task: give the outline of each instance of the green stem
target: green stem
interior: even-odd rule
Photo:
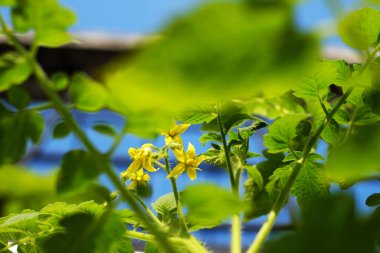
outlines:
[[[175,199],[177,210],[179,217],[181,229],[182,234],[186,236],[187,237],[189,236],[188,229],[183,212],[181,205],[180,198],[178,190],[176,183],[176,179],[172,177],[170,179],[172,187],[173,192]],[[170,167],[168,158],[168,154],[166,152],[165,161],[165,169],[169,175],[171,171],[170,172]]]
[[[107,151],[106,155],[111,158],[116,150],[119,146],[126,132],[126,123],[121,130],[119,134],[117,134],[109,150]]]
[[[141,199],[137,194],[133,194],[134,198],[139,202],[148,215],[151,217],[154,222],[161,227],[164,227],[164,225],[157,217],[148,207]]]
[[[169,243],[165,234],[156,223],[152,223],[150,218],[141,208],[134,198],[132,194],[125,190],[122,183],[111,167],[108,160],[100,153],[84,133],[71,115],[71,112],[66,107],[61,99],[55,91],[51,88],[50,81],[42,68],[39,64],[29,53],[17,39],[14,35],[8,28],[0,13],[0,24],[5,34],[19,52],[28,60],[39,83],[41,88],[45,93],[52,103],[57,111],[70,127],[78,138],[92,155],[98,160],[98,164],[100,164],[103,171],[109,178],[113,184],[119,191],[123,199],[128,202],[131,208],[152,233],[156,236],[157,240],[167,252],[175,252]]]
[[[225,152],[227,167],[228,172],[230,179],[231,189],[232,187],[233,191],[236,191],[235,181],[232,167],[230,157],[229,151],[226,140],[226,134],[224,131],[222,123],[220,108],[219,104],[218,106],[217,117],[218,127],[219,125],[219,130],[221,134],[223,146],[223,148]]]
[[[46,102],[48,103],[43,103],[38,105],[27,108],[27,110],[41,111],[54,108],[54,105],[50,102]]]
[[[344,137],[343,142],[344,144],[347,141],[351,134],[354,124],[353,124],[356,118],[356,116],[358,112],[358,108],[356,108],[353,113],[350,120],[347,130],[347,131]]]

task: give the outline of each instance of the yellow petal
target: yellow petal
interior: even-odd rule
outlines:
[[[192,124],[180,124],[178,125],[177,125],[170,130],[169,133],[172,136],[179,135],[186,131],[189,127]]]
[[[134,159],[135,159],[135,157],[138,153],[138,149],[134,148],[129,148],[128,152],[131,158]]]
[[[147,144],[143,144],[141,147],[141,149],[150,148],[152,148],[154,145],[150,143],[145,143]]]
[[[173,152],[175,156],[180,163],[185,163],[186,158],[185,153],[186,152],[182,149],[173,149]]]
[[[142,178],[142,180],[146,182],[150,181],[150,178],[149,174],[144,174]]]
[[[186,159],[195,159],[196,157],[196,153],[195,148],[189,141],[188,148],[186,154]]]
[[[148,171],[150,172],[154,172],[157,170],[152,166],[151,159],[147,159],[145,160],[144,161],[143,167]]]
[[[138,160],[134,160],[127,169],[126,173],[129,174],[133,173],[140,169],[142,164],[140,159]]]
[[[196,169],[192,167],[187,167],[186,171],[188,176],[191,180],[195,180],[197,178]]]
[[[183,146],[183,142],[180,136],[178,135],[177,135],[173,137],[173,141],[177,143],[181,146]]]
[[[144,173],[143,169],[139,169],[141,170],[138,170],[136,174],[138,175],[136,176],[143,176],[144,174]]]
[[[135,188],[137,184],[137,182],[136,181],[132,181],[128,187],[128,189],[131,189],[129,190],[134,189],[135,189]]]
[[[181,174],[186,170],[186,166],[182,163],[179,163],[170,173],[167,177],[167,178],[174,177],[175,177]]]
[[[206,156],[202,155],[199,156],[194,159],[195,161],[195,167],[199,166],[199,164],[203,162],[205,159],[206,161]]]

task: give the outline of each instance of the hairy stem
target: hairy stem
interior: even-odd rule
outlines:
[[[176,183],[176,179],[172,177],[170,179],[172,187],[173,192],[175,199],[177,210],[179,217],[181,229],[182,234],[188,237],[189,236],[188,229],[183,212],[181,205],[180,198],[178,190]],[[168,158],[168,154],[166,152],[165,161],[165,169],[169,175],[171,171],[170,172],[170,167]]]

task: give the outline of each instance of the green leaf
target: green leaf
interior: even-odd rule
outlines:
[[[57,186],[57,190],[60,192],[65,192],[71,190],[78,189],[87,185],[91,182],[96,179],[101,172],[100,164],[97,159],[87,152],[82,150],[72,150],[64,155],[58,177]]]
[[[295,90],[295,96],[306,99],[311,100],[320,100],[318,99],[326,100],[329,92],[329,86],[333,84],[340,86],[348,85],[351,74],[350,68],[345,61],[340,60],[338,61],[323,61],[318,64],[310,73],[306,75],[302,83]]]
[[[25,108],[29,105],[31,98],[31,97],[28,92],[24,89],[20,87],[16,86],[13,86],[7,93],[9,101],[18,109],[21,110]]]
[[[23,83],[32,73],[32,69],[26,59],[17,53],[13,52],[9,52],[4,54],[0,56],[0,91],[8,90],[11,86]]]
[[[105,87],[99,83],[84,74],[78,73],[73,76],[72,83],[70,87],[69,92],[71,98],[76,108],[86,111],[97,111],[105,107],[108,97],[108,93]]]
[[[343,41],[348,45],[352,47],[360,50],[364,50],[369,48],[373,46],[378,40],[379,35],[380,31],[380,12],[372,8],[367,7],[355,11],[350,13],[339,22],[338,29],[339,34]]]
[[[5,6],[12,6],[16,4],[16,0],[0,0],[0,5]]]
[[[378,124],[375,125],[365,126],[358,128],[356,133],[351,136],[347,141],[328,156],[327,165],[327,171],[330,176],[335,179],[339,179],[344,178],[353,180],[372,175],[380,171],[380,163],[378,159],[378,156],[380,152],[380,128]]]
[[[203,134],[199,139],[199,140],[202,144],[204,146],[207,142],[212,141],[221,142],[222,140],[220,135],[215,133],[210,132],[210,133]]]
[[[338,122],[333,119],[332,119],[321,134],[320,137],[326,142],[330,144],[335,147],[338,146],[341,142],[342,137],[342,133],[341,128]]]
[[[366,199],[366,200],[365,204],[368,206],[372,207],[379,206],[380,204],[380,193],[375,193],[371,195]]]
[[[300,122],[302,120],[306,118],[306,115],[300,114],[291,114],[276,120],[273,124],[268,127],[269,133],[264,135],[264,144],[269,150],[267,151],[274,153],[287,151],[293,144],[292,141],[297,135],[297,126]]]
[[[107,252],[124,239],[124,235],[125,227],[119,216],[115,213],[109,210],[99,216],[87,213],[79,213],[63,218],[60,222],[60,226],[64,228],[64,230],[56,233],[44,241],[42,245],[43,249],[47,252],[54,252],[59,253],[63,252],[84,253],[96,253]]]
[[[339,253],[376,252],[375,240],[377,239],[379,232],[379,215],[374,215],[371,217],[360,215],[355,212],[355,203],[351,197],[340,195],[333,197],[319,200],[311,205],[302,212],[302,220],[300,224],[301,229],[297,229],[276,238],[265,247],[267,252],[278,253],[298,253],[313,252]]]
[[[57,0],[42,0],[38,1],[30,0],[16,0],[17,5],[12,8],[12,20],[14,28],[16,32],[25,33],[32,29],[35,33],[35,40],[38,45],[49,47],[58,47],[72,41],[72,36],[67,31],[68,28],[75,23],[75,16],[72,11],[60,5]],[[34,11],[38,9],[40,11]]]
[[[110,90],[112,99],[117,101],[125,107],[135,111],[154,110],[165,111],[176,115],[181,111],[191,108],[195,105],[214,104],[222,100],[244,96],[263,91],[272,94],[280,94],[291,88],[302,72],[314,63],[309,60],[315,59],[315,43],[312,35],[299,33],[295,26],[290,7],[286,5],[271,5],[266,8],[248,8],[244,3],[234,2],[216,2],[208,3],[175,20],[162,32],[164,39],[156,41],[148,45],[131,61],[127,59],[111,66],[106,76],[106,83]]]
[[[181,113],[179,117],[177,117],[179,121],[186,123],[193,124],[201,124],[205,122],[209,122],[217,117],[217,115],[213,112],[215,111],[211,106],[210,108],[204,107],[206,108],[202,108],[191,110],[186,111]]]
[[[53,130],[53,138],[60,139],[60,138],[64,138],[70,134],[71,130],[69,126],[63,121],[61,121],[57,124],[56,124]]]
[[[147,242],[145,246],[145,248],[144,253],[162,253],[162,251],[159,247],[159,246],[151,242]]]
[[[39,214],[39,212],[29,212],[25,213],[13,215],[3,221],[0,225],[0,227],[8,227],[17,226],[18,223],[25,222],[25,221],[28,222],[31,220],[35,221]]]
[[[322,168],[322,165],[308,159],[305,163],[301,170],[299,175],[296,180],[291,191],[292,195],[297,196],[297,201],[299,205],[303,209],[318,200],[327,197],[329,194],[329,184],[327,179]]]
[[[97,123],[97,124],[92,126],[92,129],[99,133],[112,137],[114,137],[116,134],[115,128],[109,125],[105,124]]]
[[[2,149],[0,153],[0,164],[7,163],[11,163],[15,162],[21,158],[25,152],[26,146],[30,140],[34,143],[38,143],[42,134],[44,127],[44,120],[42,116],[38,113],[34,111],[21,111],[23,112],[13,113],[5,112],[0,115],[0,133],[7,133],[7,138],[0,138],[0,145]]]
[[[275,170],[271,176],[269,177],[269,181],[265,188],[269,195],[269,196],[273,203],[277,200],[278,195],[281,193],[285,186],[287,182],[292,171],[292,167],[288,165],[286,165]]]
[[[160,197],[154,202],[151,204],[154,210],[158,213],[162,215],[170,213],[175,212],[177,208],[175,198],[173,193],[169,193]]]
[[[57,91],[61,91],[66,89],[69,83],[69,78],[66,73],[62,72],[56,72],[58,73],[54,73],[51,77],[51,83],[53,88]]]
[[[201,184],[188,187],[183,192],[182,199],[184,206],[188,209],[188,214],[191,218],[191,223],[193,224],[197,222],[205,222],[209,223],[216,222],[221,222],[229,217],[242,211],[244,207],[244,203],[234,194],[230,191],[215,185],[207,184]]]

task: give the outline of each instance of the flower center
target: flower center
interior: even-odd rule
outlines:
[[[185,164],[189,166],[189,165],[193,165],[194,161],[194,159],[187,159],[185,163]]]
[[[136,179],[137,181],[141,181],[142,177],[141,179],[141,176],[137,176]]]

